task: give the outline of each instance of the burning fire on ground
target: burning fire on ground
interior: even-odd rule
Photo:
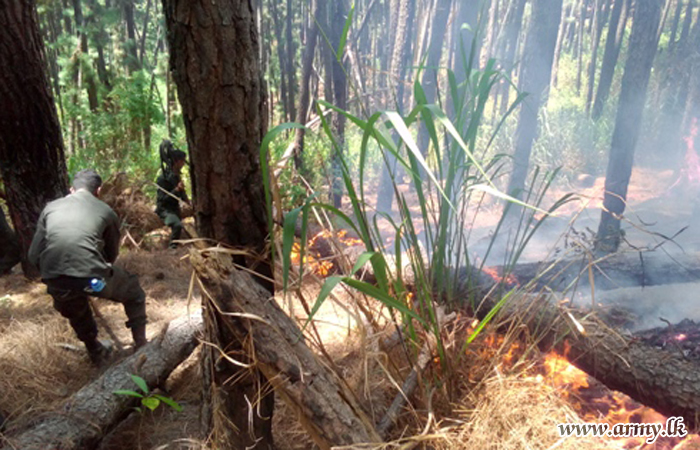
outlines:
[[[309,267],[312,272],[323,277],[330,275],[335,269],[335,265],[334,261],[338,252],[346,248],[363,244],[362,240],[347,236],[347,230],[339,230],[335,232],[328,230],[323,230],[308,240],[304,253],[303,261],[304,265]],[[292,247],[291,258],[292,264],[299,265],[301,261],[301,245],[295,242]]]
[[[504,282],[508,286],[519,286],[519,283],[516,277],[511,273],[510,273],[504,278],[501,270],[495,267],[492,266],[488,267],[484,267],[483,272],[490,276],[492,279],[498,283]]]
[[[570,404],[579,415],[581,423],[606,423],[611,425],[629,423],[665,423],[667,418],[653,409],[638,403],[626,395],[610,389],[573,365],[565,357],[554,352],[547,353],[533,371],[525,375],[526,380],[551,385]],[[700,449],[700,436],[688,434],[685,438],[659,437],[654,444],[646,444],[644,438],[610,438],[610,449],[641,450],[681,450]],[[499,334],[490,334],[484,337],[483,345],[478,352],[480,358],[500,358],[502,367],[511,367],[525,352],[524,346],[518,341],[504,344],[505,338]],[[677,339],[682,340],[684,335],[680,334]],[[479,321],[474,321],[473,329]],[[565,351],[568,349],[565,341]]]

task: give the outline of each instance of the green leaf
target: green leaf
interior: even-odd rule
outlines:
[[[127,396],[135,397],[139,398],[143,398],[143,395],[137,392],[130,390],[117,390],[112,392],[114,393],[112,394]]]
[[[282,258],[283,266],[283,291],[287,291],[290,267],[291,267],[291,257],[295,236],[295,230],[296,224],[301,208],[296,208],[284,216],[283,237]]]
[[[158,399],[175,410],[179,412],[180,412],[184,409],[183,408],[179,403],[168,397],[157,394],[153,396]]]
[[[369,296],[379,300],[387,306],[395,309],[415,319],[420,323],[425,326],[426,324],[425,320],[405,305],[388,294],[371,284],[348,277],[346,277],[341,280],[346,284]]]
[[[149,393],[149,389],[147,384],[145,380],[142,378],[136,375],[131,374],[131,377],[133,381],[143,392],[147,394]]]
[[[365,265],[376,253],[377,252],[363,252],[358,258],[352,270],[352,275],[353,275]]]
[[[161,402],[158,398],[152,397],[146,397],[142,399],[141,403],[147,408],[152,411],[153,411],[159,406]]]
[[[336,55],[338,63],[340,62],[344,53],[344,48],[346,43],[349,30],[352,20],[354,12],[355,5],[353,4],[350,10],[342,32],[337,51]]]

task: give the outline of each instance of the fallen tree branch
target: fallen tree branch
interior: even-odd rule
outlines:
[[[234,269],[230,260],[216,252],[201,252],[191,254],[191,261],[201,278],[208,304],[220,310],[225,324],[241,343],[252,342],[255,364],[282,399],[296,415],[301,424],[320,449],[329,450],[334,446],[373,442],[381,442],[381,438],[355,398],[349,387],[321,362],[306,344],[303,334],[294,321],[279,307],[274,299],[247,273]]]
[[[134,390],[134,384],[130,375],[135,374],[145,379],[150,389],[164,382],[175,368],[192,353],[197,344],[197,336],[202,327],[201,313],[178,319],[172,322],[162,337],[158,337],[128,358],[105,371],[98,379],[87,385],[67,399],[62,410],[46,415],[27,430],[16,436],[8,436],[1,450],[19,449],[26,450],[85,450],[93,448],[104,435],[128,415],[131,407],[139,400],[128,396],[112,394],[117,390]]]
[[[619,391],[667,416],[682,416],[688,429],[695,430],[700,426],[700,364],[686,359],[666,350],[656,348],[632,336],[622,334],[601,321],[594,315],[565,307],[551,294],[530,294],[522,293],[513,297],[499,312],[500,317],[526,327],[529,334],[539,339],[539,347],[545,351],[555,349],[573,364],[610,388]],[[483,300],[476,310],[476,316],[482,320],[499,301],[498,296],[484,295]],[[493,291],[494,283],[487,275],[481,274],[472,277],[482,294]]]

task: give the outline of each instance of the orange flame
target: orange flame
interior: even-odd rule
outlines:
[[[328,255],[324,257],[318,250],[321,240],[329,239],[333,239],[341,245],[348,247],[357,245],[361,245],[363,241],[355,238],[347,237],[347,230],[340,230],[335,234],[329,230],[323,230],[318,233],[308,240],[303,260],[304,264],[309,266],[312,272],[323,277],[328,276],[334,270],[335,264],[329,259],[333,259],[333,255]],[[291,253],[291,262],[298,265],[301,261],[301,245],[294,242]]]
[[[493,280],[499,283],[503,282],[504,279],[498,268],[492,266],[490,267],[484,267],[483,272],[490,276]],[[509,285],[520,285],[517,279],[511,272],[505,279],[505,283]]]

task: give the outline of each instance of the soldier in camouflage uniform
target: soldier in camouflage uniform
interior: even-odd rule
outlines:
[[[172,159],[172,167],[164,167],[156,182],[158,187],[156,203],[157,203],[156,213],[163,221],[165,225],[170,227],[172,231],[169,241],[169,248],[176,248],[177,244],[174,241],[179,239],[183,228],[181,220],[180,207],[180,202],[188,202],[187,197],[181,177],[181,170],[186,161],[186,154],[180,150],[171,150],[170,155]]]
[[[145,294],[137,277],[114,265],[119,252],[120,234],[120,222],[115,212],[106,204],[97,198],[102,181],[99,175],[91,170],[83,170],[75,175],[70,195],[49,203],[41,213],[28,256],[30,262],[39,268],[43,282],[47,285],[47,291],[53,298],[55,309],[68,319],[78,338],[84,342],[93,363],[100,364],[107,358],[109,351],[97,338],[98,330],[89,303],[89,295],[112,300],[123,304],[128,320],[125,325],[131,329],[135,349],[146,343],[146,322]],[[104,289],[96,293],[91,287],[92,279],[102,279],[105,283]]]

